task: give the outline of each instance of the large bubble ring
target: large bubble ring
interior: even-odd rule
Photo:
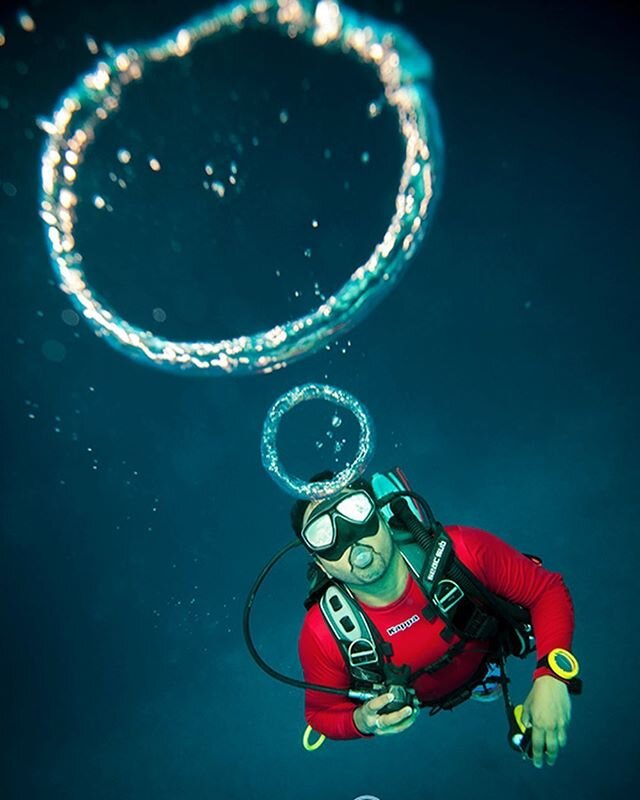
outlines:
[[[324,498],[335,494],[365,472],[373,455],[375,446],[375,431],[372,419],[366,408],[349,392],[327,385],[311,383],[295,387],[284,394],[273,404],[268,413],[263,426],[261,449],[262,464],[274,481],[286,492],[297,497],[312,500]],[[360,427],[359,443],[355,458],[341,471],[331,479],[319,482],[310,483],[289,475],[283,468],[277,452],[277,436],[280,423],[285,414],[300,403],[315,399],[322,399],[344,408],[353,413]]]
[[[437,158],[441,142],[436,109],[426,86],[431,74],[430,58],[409,33],[325,0],[315,3],[308,0],[241,0],[198,17],[156,41],[109,52],[90,73],[84,74],[61,100],[51,119],[39,121],[47,136],[43,153],[41,215],[46,225],[50,257],[59,285],[98,336],[129,356],[166,369],[210,374],[270,372],[320,348],[324,343],[349,329],[383,298],[400,277],[423,234],[435,184],[433,149]],[[350,55],[374,68],[384,88],[385,100],[397,111],[405,152],[394,214],[386,232],[366,262],[357,268],[344,285],[311,313],[259,333],[216,341],[172,341],[123,320],[86,282],[82,255],[75,246],[76,209],[79,200],[73,188],[87,149],[95,137],[96,128],[118,110],[125,86],[141,79],[150,64],[187,55],[198,42],[209,37],[264,26],[273,27],[293,38]]]

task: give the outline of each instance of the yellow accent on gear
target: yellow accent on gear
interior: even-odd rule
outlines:
[[[304,749],[310,752],[317,750],[324,742],[326,738],[324,734],[320,734],[317,739],[314,743],[310,743],[309,739],[313,731],[312,727],[309,725],[307,725],[303,737],[303,745]]]
[[[522,720],[523,712],[523,704],[518,704],[514,709],[514,717],[516,722],[522,734],[524,734],[526,730],[526,726],[524,724]]]
[[[551,670],[562,679],[569,680],[574,678],[578,675],[579,669],[578,661],[575,656],[568,650],[561,648],[554,648],[548,655],[548,663]],[[569,661],[570,666],[568,669],[560,663]]]

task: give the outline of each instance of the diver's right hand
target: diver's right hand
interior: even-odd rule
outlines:
[[[401,732],[407,729],[415,722],[419,709],[406,706],[396,711],[388,713],[381,713],[385,706],[394,699],[394,695],[390,693],[385,693],[357,707],[354,712],[353,717],[355,726],[362,734],[387,735]]]

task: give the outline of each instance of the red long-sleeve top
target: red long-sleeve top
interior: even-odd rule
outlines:
[[[488,589],[529,609],[536,640],[537,658],[542,658],[554,648],[571,648],[574,620],[572,601],[561,576],[538,565],[494,535],[478,529],[460,526],[445,526],[458,557]],[[384,607],[361,606],[384,640],[391,643],[393,650],[391,661],[397,665],[408,664],[413,672],[435,662],[459,639],[455,637],[448,643],[440,636],[445,624],[438,616],[429,622],[422,613],[428,601],[417,583],[410,574],[406,586],[398,600]],[[348,689],[351,677],[335,640],[317,604],[306,613],[299,641],[299,654],[306,682]],[[487,652],[489,642],[470,640],[452,662],[433,673],[420,675],[413,684],[420,701],[433,701],[459,688],[474,676]],[[308,689],[305,693],[305,718],[314,730],[334,739],[348,739],[363,736],[354,725],[353,713],[357,703],[345,697]],[[546,666],[534,670],[534,678],[552,673]]]

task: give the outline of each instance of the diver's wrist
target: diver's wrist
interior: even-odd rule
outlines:
[[[546,678],[550,678],[553,680],[566,686],[568,686],[568,681],[549,671],[537,671],[537,674],[534,674],[533,684],[542,679]]]

